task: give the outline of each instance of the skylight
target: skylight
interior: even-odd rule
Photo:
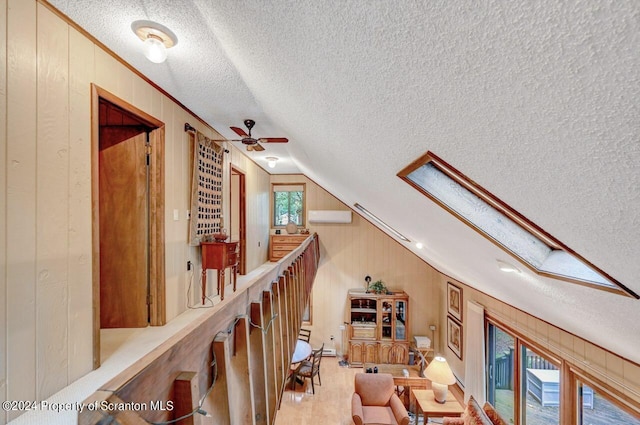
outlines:
[[[401,171],[398,176],[493,242],[513,255],[529,268],[538,274],[570,281],[639,298],[636,294],[567,248],[561,243],[511,208],[463,175],[433,154],[429,152],[427,154]]]

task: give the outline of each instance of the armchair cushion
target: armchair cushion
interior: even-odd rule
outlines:
[[[355,375],[355,391],[352,397],[352,417],[355,425],[408,425],[409,419],[407,411],[395,392],[395,388],[392,375],[388,374],[366,374],[360,373]]]
[[[395,425],[397,422],[393,413],[390,407],[382,406],[368,406],[364,412],[364,419],[363,423],[369,425],[373,424],[378,425]]]
[[[467,406],[463,415],[465,425],[493,425],[491,421],[480,407],[472,395],[468,401]]]
[[[391,395],[395,393],[395,387],[393,382],[393,378],[391,374],[372,374],[358,373],[355,377],[355,392],[361,396],[363,406],[384,406],[388,405]]]
[[[494,425],[508,425],[506,421],[500,417],[498,413],[495,409],[490,403],[486,402],[483,406],[483,409],[486,414],[493,424]]]
[[[468,401],[464,413],[458,418],[444,418],[443,425],[508,425],[499,415],[491,405],[486,402],[482,409],[472,395]]]

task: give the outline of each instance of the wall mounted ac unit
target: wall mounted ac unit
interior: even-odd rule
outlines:
[[[352,223],[352,212],[349,210],[310,210],[308,214],[308,219],[310,223]]]

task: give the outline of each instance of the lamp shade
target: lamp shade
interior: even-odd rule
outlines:
[[[442,384],[447,385],[453,385],[456,381],[455,377],[448,364],[445,358],[441,356],[436,356],[431,363],[430,362],[424,372],[424,376],[430,380],[434,383]]]

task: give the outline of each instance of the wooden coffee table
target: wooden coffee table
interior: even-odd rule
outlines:
[[[411,391],[417,403],[418,410],[417,415],[422,411],[423,418],[423,422],[425,425],[430,417],[460,416],[464,411],[464,406],[460,404],[450,391],[447,394],[446,402],[442,404],[435,401],[433,390],[420,390],[416,389]]]

